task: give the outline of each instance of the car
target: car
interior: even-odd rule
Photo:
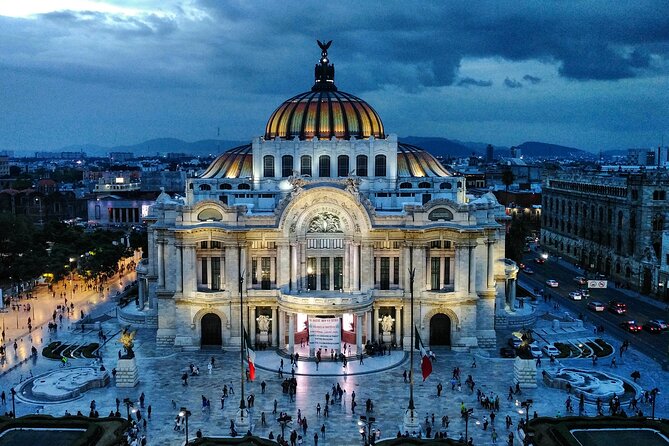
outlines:
[[[579,291],[584,298],[588,298],[590,297],[590,293],[589,289],[585,288],[587,289],[580,289]]]
[[[620,315],[624,314],[628,311],[627,310],[626,304],[613,300],[607,304],[607,306],[608,310],[613,313]]]
[[[559,356],[560,352],[558,348],[553,345],[549,344],[542,346],[542,350],[547,356],[551,356],[555,357]]]
[[[540,358],[543,354],[541,348],[536,344],[531,344],[529,347],[530,354],[531,354],[533,358]]]
[[[514,348],[508,347],[502,347],[500,350],[500,356],[503,358],[514,358],[517,356],[516,351]]]
[[[550,279],[546,281],[546,285],[552,288],[556,288],[560,286],[559,285],[558,281],[554,280],[555,279]]]
[[[526,267],[522,269],[523,272],[530,275],[533,274],[534,274],[534,272],[531,268],[527,267]]]
[[[655,320],[651,320],[651,321],[655,322],[661,326],[662,330],[667,330],[669,329],[669,325],[663,320],[657,319],[653,319]]]
[[[638,324],[633,320],[628,320],[621,323],[620,324],[621,327],[625,330],[632,333],[637,333],[641,331],[643,327],[639,324]]]
[[[578,285],[586,285],[588,282],[586,278],[581,276],[578,276],[573,279]]]
[[[582,296],[580,292],[576,291],[572,292],[570,292],[569,295],[570,299],[575,300],[582,300]]]
[[[543,264],[545,263],[545,259],[541,257],[538,257],[533,260],[538,264]]]
[[[603,303],[596,301],[592,301],[588,303],[587,307],[588,309],[596,312],[600,312],[605,310],[605,306]]]
[[[508,339],[508,345],[513,348],[516,349],[520,347],[522,343],[522,340],[519,338],[514,336]]]
[[[653,320],[650,320],[643,325],[643,329],[650,332],[651,333],[660,333],[662,332],[662,328],[660,324]]]

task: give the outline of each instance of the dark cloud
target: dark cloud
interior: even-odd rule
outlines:
[[[489,87],[493,85],[493,82],[490,80],[485,81],[483,80],[478,80],[470,77],[467,77],[460,79],[457,85],[460,86],[468,86],[485,87]]]
[[[520,88],[524,85],[523,84],[515,79],[511,79],[507,77],[504,81],[504,85],[509,88]]]
[[[527,74],[528,75],[523,76],[523,80],[524,80],[531,83],[532,84],[536,84],[540,83],[542,79],[538,77]]]

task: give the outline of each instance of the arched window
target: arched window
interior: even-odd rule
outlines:
[[[439,208],[432,211],[428,214],[428,219],[431,221],[435,221],[442,220],[449,221],[453,219],[453,215],[451,211],[445,208]]]
[[[197,217],[199,221],[205,221],[209,220],[218,221],[222,220],[222,214],[217,210],[215,209],[209,208],[200,212]]]
[[[384,155],[376,155],[375,160],[375,176],[380,177],[386,176],[386,156]]]
[[[358,155],[356,158],[356,175],[359,176],[364,176],[364,177],[368,176],[368,157],[365,155]]]
[[[238,185],[238,189],[241,190],[250,190],[251,188],[251,186],[247,183],[242,183]]]
[[[319,177],[330,177],[331,175],[330,157],[327,155],[321,155],[319,158]]]
[[[400,190],[401,189],[410,189],[412,188],[412,184],[408,182],[404,182],[399,185]]]
[[[270,155],[267,155],[263,157],[263,168],[264,166],[263,175],[265,177],[274,177],[275,175],[274,162],[274,157]]]
[[[427,189],[431,187],[430,183],[428,182],[421,182],[418,184],[418,188],[425,189]]]
[[[282,177],[290,177],[293,173],[293,157],[290,155],[285,155],[283,156],[282,157]]]
[[[209,191],[211,190],[211,186],[207,184],[203,184],[199,186],[199,190],[202,191]]]
[[[452,188],[452,184],[447,182],[443,183],[441,183],[440,188],[443,189],[450,189]]]
[[[232,185],[228,183],[223,183],[219,185],[219,189],[224,190],[228,190],[232,189]]]
[[[300,161],[301,165],[300,170],[301,175],[310,176],[312,176],[312,162],[311,157],[307,155],[303,155],[302,157],[301,155]]]
[[[339,155],[337,159],[338,167],[338,176],[340,177],[344,177],[348,176],[350,170],[349,167],[349,157],[346,155]]]

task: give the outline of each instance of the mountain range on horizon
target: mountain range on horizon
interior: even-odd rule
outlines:
[[[136,155],[145,155],[172,153],[187,153],[197,156],[202,156],[221,153],[231,148],[248,143],[247,141],[208,139],[189,142],[176,138],[155,138],[136,144],[115,146],[111,147],[94,144],[69,145],[56,149],[44,150],[40,152],[83,152],[90,156],[108,156],[110,152],[130,152]],[[450,158],[473,156],[484,156],[489,143],[475,142],[468,142],[440,137],[430,137],[408,136],[398,138],[402,142],[417,146],[426,150],[436,156]],[[554,157],[595,158],[599,155],[586,150],[554,144],[536,141],[526,141],[516,146],[525,157],[549,158]],[[510,148],[506,146],[493,144],[495,157],[510,157]],[[625,150],[608,150],[602,152],[602,156],[615,156],[627,154]],[[27,157],[35,152],[20,151],[14,153],[24,153]]]

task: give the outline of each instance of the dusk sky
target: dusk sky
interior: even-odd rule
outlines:
[[[0,0],[0,150],[40,150],[87,143],[109,146],[136,143],[156,137],[174,137],[189,141],[217,138],[243,141],[262,134],[269,115],[284,99],[310,89],[320,52],[315,40],[334,40],[328,56],[336,68],[336,84],[339,89],[363,98],[379,112],[387,132],[403,136],[433,136],[506,145],[535,140],[592,150],[655,146],[669,143],[669,4],[665,1],[465,1],[461,2],[357,1],[285,1],[67,0]]]

